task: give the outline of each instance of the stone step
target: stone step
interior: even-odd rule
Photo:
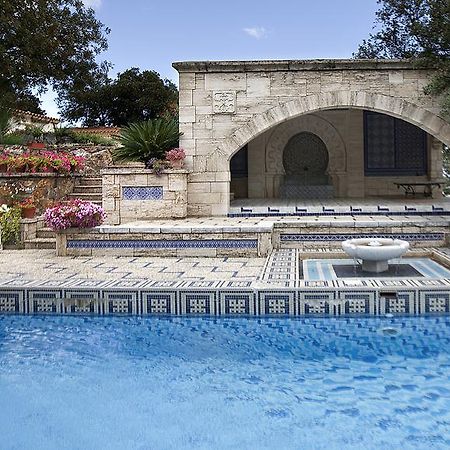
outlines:
[[[101,202],[102,200],[102,195],[100,194],[86,193],[72,193],[68,195],[71,198],[77,198],[82,200],[86,200],[96,202]]]
[[[81,185],[90,185],[101,186],[102,184],[102,178],[100,177],[82,177],[78,180],[78,184]]]
[[[73,193],[79,193],[83,194],[85,193],[98,194],[102,195],[102,186],[92,185],[78,185],[74,187]]]
[[[37,238],[33,240],[28,240],[24,241],[24,248],[27,249],[56,249],[56,239],[42,238]]]
[[[42,229],[38,229],[36,233],[37,238],[50,239],[55,239],[55,232],[49,228],[40,228]]]

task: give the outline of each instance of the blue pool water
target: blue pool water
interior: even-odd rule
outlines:
[[[285,319],[92,317],[4,316],[0,318],[0,449],[305,449],[410,449],[450,448],[450,317]]]

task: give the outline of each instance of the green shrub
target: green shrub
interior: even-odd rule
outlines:
[[[0,143],[6,145],[22,145],[24,144],[26,139],[25,138],[24,134],[20,132],[15,132],[4,135],[0,140]]]
[[[68,143],[87,144],[104,145],[109,146],[114,145],[114,140],[104,136],[99,135],[94,133],[84,132],[76,132],[69,128],[63,127],[58,128],[52,133],[55,138],[57,143]]]
[[[164,160],[166,151],[178,146],[179,138],[181,134],[178,127],[178,122],[173,119],[160,118],[131,124],[124,128],[122,130],[119,140],[121,147],[117,149],[113,152],[113,156],[116,161],[130,161],[148,163],[150,159]]]
[[[16,145],[17,141],[17,137],[16,136],[20,133],[13,133],[16,124],[9,109],[0,109],[0,144],[9,144]],[[14,137],[10,136],[14,135]]]
[[[5,212],[0,212],[0,217],[1,239],[2,244],[11,244],[13,245],[19,243],[20,239],[21,210],[19,207],[11,207]]]
[[[82,144],[87,144],[106,145],[110,146],[114,144],[113,140],[109,138],[99,135],[93,133],[81,132],[72,132],[72,137],[71,135],[72,142]]]

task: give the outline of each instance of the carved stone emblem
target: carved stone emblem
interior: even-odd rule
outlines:
[[[213,110],[214,114],[232,114],[236,112],[236,100],[235,93],[233,92],[218,91],[213,93]]]

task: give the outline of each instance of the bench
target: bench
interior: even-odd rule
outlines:
[[[411,196],[415,197],[417,193],[421,193],[424,197],[428,197],[432,198],[433,194],[433,188],[441,188],[442,183],[438,182],[414,182],[410,183],[405,182],[401,183],[394,183],[399,190],[400,188],[404,189],[405,197]],[[424,188],[422,192],[417,192],[416,188],[420,188]]]

